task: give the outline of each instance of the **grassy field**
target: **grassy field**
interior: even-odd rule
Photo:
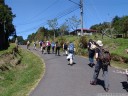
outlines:
[[[21,49],[20,50],[20,54],[22,57],[21,63],[19,64],[15,67],[10,70],[4,71],[0,71],[0,96],[28,96],[28,94],[33,87],[38,83],[40,79],[43,75],[45,70],[44,65],[41,59],[37,56],[32,53],[31,53],[28,51]],[[4,52],[1,51],[0,54],[6,53],[7,51],[6,52],[2,51]],[[9,49],[10,50],[12,49],[12,45]]]

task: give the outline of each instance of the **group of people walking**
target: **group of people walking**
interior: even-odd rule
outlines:
[[[60,42],[56,41],[58,42],[43,41],[40,41],[39,44],[40,52],[41,50],[42,54],[51,54],[51,53],[56,55],[54,56],[60,56],[60,50],[61,46]],[[69,62],[69,65],[73,65],[74,63],[73,59],[74,61],[74,55],[75,47],[73,42],[68,43],[66,42],[62,45],[63,51],[63,57],[64,55],[68,57],[66,58]],[[36,49],[37,44],[34,40],[33,45],[33,49],[36,50],[37,48]],[[31,42],[27,41],[27,49],[29,49],[30,43]]]
[[[103,54],[102,48],[103,50],[103,44],[101,40],[99,40],[95,42],[91,39],[90,39],[87,45],[88,51],[89,55],[88,53],[89,59],[89,64],[88,64],[92,69],[95,66],[94,72],[92,78],[92,80],[90,82],[91,85],[96,85],[98,80],[98,76],[101,68],[103,70],[104,82],[104,88],[107,93],[109,89],[108,71],[108,66],[110,63],[105,65],[103,64],[103,60],[100,59],[100,56],[102,52]],[[58,41],[56,42],[44,41],[40,41],[39,44],[40,49],[42,53],[43,54],[47,54],[45,53],[49,54],[51,53],[53,54],[54,52],[55,56],[60,56],[60,50],[61,46],[59,42]],[[66,58],[69,62],[68,66],[69,65],[73,65],[74,63],[74,57],[75,47],[73,42],[70,42],[69,44],[65,42],[62,47],[63,47],[63,55],[67,56],[67,58]],[[34,42],[34,48],[36,51],[36,42]],[[27,42],[27,49],[30,44],[30,42]],[[95,61],[94,59],[96,59],[96,64],[94,63]]]
[[[100,58],[103,54],[102,49],[103,51],[103,44],[101,40],[99,40],[95,42],[91,39],[90,39],[87,45],[88,45],[87,48],[88,46],[88,50],[89,56],[88,54],[89,58],[89,62],[91,63],[87,64],[91,67],[95,66],[95,67],[92,79],[90,82],[91,85],[96,85],[98,80],[98,76],[101,68],[103,70],[104,84],[104,88],[107,93],[109,89],[108,71],[108,65],[110,65],[110,63],[105,65],[103,60]],[[96,64],[94,64],[94,57],[96,60]]]

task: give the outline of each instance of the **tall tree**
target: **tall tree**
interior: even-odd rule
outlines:
[[[77,18],[77,16],[72,16],[72,17],[67,19],[66,21],[68,25],[72,30],[76,30],[80,25],[80,21],[81,23],[80,19]]]
[[[54,32],[54,41],[56,36],[56,31],[58,24],[57,18],[56,18],[52,20],[48,20],[48,23],[47,23],[49,26]]]
[[[63,35],[67,34],[67,33],[69,29],[69,27],[66,22],[62,24],[59,29],[60,29],[61,33],[61,35]]]
[[[13,34],[15,31],[14,25],[12,23],[13,19],[15,16],[15,14],[14,16],[11,10],[13,10],[7,5],[5,5],[4,0],[0,0],[0,49],[4,49],[8,48],[9,44],[8,40],[9,36]]]

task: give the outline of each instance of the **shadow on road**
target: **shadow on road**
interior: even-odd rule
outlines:
[[[103,87],[104,88],[105,88],[104,85],[104,80],[98,79],[97,81],[97,85],[99,85]]]
[[[122,83],[121,81],[123,89],[127,91],[128,93],[128,82],[124,81]]]

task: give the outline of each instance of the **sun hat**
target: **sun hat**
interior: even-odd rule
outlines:
[[[101,40],[99,40],[96,42],[99,46],[103,46],[103,44]]]

